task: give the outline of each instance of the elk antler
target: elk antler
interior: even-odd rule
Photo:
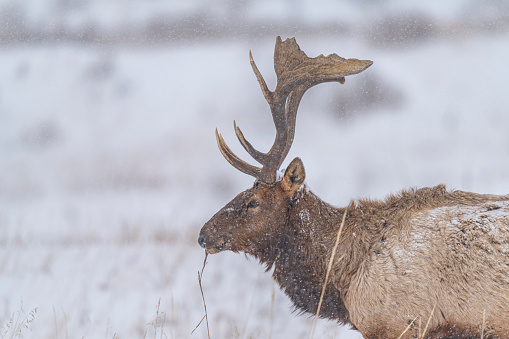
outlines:
[[[244,148],[262,167],[255,167],[240,159],[232,152],[216,129],[216,137],[219,149],[228,162],[239,170],[254,177],[263,182],[270,184],[276,182],[276,173],[288,153],[294,138],[296,117],[298,107],[301,99],[306,90],[318,84],[326,82],[339,82],[343,84],[346,76],[360,73],[371,65],[372,61],[367,60],[345,59],[335,54],[330,55],[326,57],[322,55],[315,58],[309,58],[299,47],[294,37],[283,42],[278,35],[276,42],[274,56],[274,66],[277,77],[277,85],[273,92],[269,90],[250,53],[250,63],[259,83],[264,96],[270,107],[276,129],[276,136],[275,141],[269,152],[263,153],[255,149],[245,138],[239,127],[234,123],[235,134]]]

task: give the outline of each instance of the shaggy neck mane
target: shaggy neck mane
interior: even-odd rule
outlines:
[[[345,208],[335,208],[319,199],[316,195],[304,188],[298,191],[296,196],[292,201],[288,201],[288,207],[287,220],[281,221],[284,226],[281,232],[265,246],[261,246],[259,251],[251,254],[258,258],[269,270],[274,267],[273,277],[293,302],[297,311],[301,313],[316,313],[328,264]],[[358,230],[354,231],[348,219],[358,213],[357,208],[349,206],[346,220],[341,237],[335,260],[335,269],[336,281],[340,281],[340,290],[330,283],[327,286],[319,316],[337,320],[341,323],[350,324],[348,312],[345,307],[342,300],[348,291],[351,278],[355,274],[360,262],[365,259],[359,253],[368,253],[370,245],[365,237]],[[358,247],[364,247],[360,252]]]

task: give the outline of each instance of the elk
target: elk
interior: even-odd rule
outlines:
[[[244,148],[262,167],[255,167],[242,160],[232,152],[216,129],[216,137],[219,148],[226,160],[237,169],[256,178],[253,187],[241,193],[214,215],[201,229],[197,242],[210,254],[224,251],[243,252],[256,258],[269,269],[273,269],[273,277],[298,310],[314,314],[317,309],[327,267],[344,212],[346,216],[319,316],[347,324],[359,331],[365,339],[400,338],[509,338],[509,195],[501,196],[446,189],[444,185],[425,188],[405,190],[382,201],[364,200],[352,201],[347,207],[337,208],[324,202],[306,187],[304,166],[300,158],[294,158],[281,176],[278,171],[294,139],[297,108],[305,91],[314,85],[333,81],[344,83],[345,77],[362,72],[373,63],[367,60],[345,59],[335,54],[310,58],[300,49],[294,38],[283,41],[277,37],[273,61],[278,83],[274,91],[269,90],[250,53],[250,62],[271,111],[276,130],[275,142],[267,154],[256,150],[245,138],[239,127],[234,124],[236,135]]]

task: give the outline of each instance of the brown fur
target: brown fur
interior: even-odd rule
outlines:
[[[397,338],[414,319],[413,325],[402,338],[417,338],[423,334],[427,320],[431,319],[426,332],[426,338],[480,338],[483,330],[483,338],[509,338],[509,196],[484,195],[459,191],[447,191],[442,184],[436,187],[408,190],[381,201],[364,200],[353,202],[347,207],[347,216],[331,273],[320,315],[352,326],[360,331],[366,339],[385,338]],[[345,208],[335,208],[322,201],[303,185],[305,174],[300,159],[295,159],[280,182],[270,185],[258,182],[251,188],[238,195],[202,227],[199,243],[211,253],[227,250],[251,254],[272,270],[274,278],[299,311],[312,313],[316,311],[327,266]]]

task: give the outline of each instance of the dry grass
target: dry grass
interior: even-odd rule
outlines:
[[[151,327],[151,332],[153,329],[153,338],[156,339],[159,337],[160,339],[167,338],[169,338],[168,337],[164,331],[164,327],[166,322],[166,312],[160,310],[161,299],[159,299],[156,308],[156,316],[153,322],[146,324]],[[149,330],[147,329],[144,334],[143,339],[146,339],[148,334]],[[113,339],[117,338],[117,334],[114,334]]]
[[[483,317],[481,329],[481,337],[479,338],[483,339],[484,335],[485,323],[485,311],[486,311],[484,308],[483,313]]]
[[[207,330],[207,335],[208,339],[210,339],[210,334],[209,327],[207,310],[202,285],[202,279],[203,273],[208,255],[208,254],[205,250],[205,256],[203,264],[202,270],[198,272],[198,280],[202,298],[204,307],[205,314],[193,331],[192,330],[191,335],[200,325],[203,321],[205,318]]]
[[[329,276],[332,265],[336,252],[338,246],[341,233],[345,222],[347,212],[346,208],[345,211],[343,215],[341,224],[337,234],[336,242],[332,251],[331,257],[329,261],[325,279],[322,290],[317,310],[313,326],[311,337],[311,339],[313,339],[316,327],[317,320],[320,312],[321,306],[323,301],[323,297],[325,292],[328,281]]]
[[[409,324],[405,329],[400,335],[397,339],[401,339],[404,334],[409,330],[414,323],[417,318],[416,316]]]
[[[422,339],[424,339],[426,332],[431,321],[431,320],[436,308],[437,302],[435,302],[435,303],[429,317],[423,332],[421,336],[419,337]]]
[[[38,310],[39,309],[35,308],[27,314],[23,308],[23,303],[21,300],[21,304],[17,312],[13,313],[9,320],[6,324],[2,326],[0,335],[0,339],[4,339],[23,338],[23,332],[27,330],[32,332],[31,325],[35,319]]]

